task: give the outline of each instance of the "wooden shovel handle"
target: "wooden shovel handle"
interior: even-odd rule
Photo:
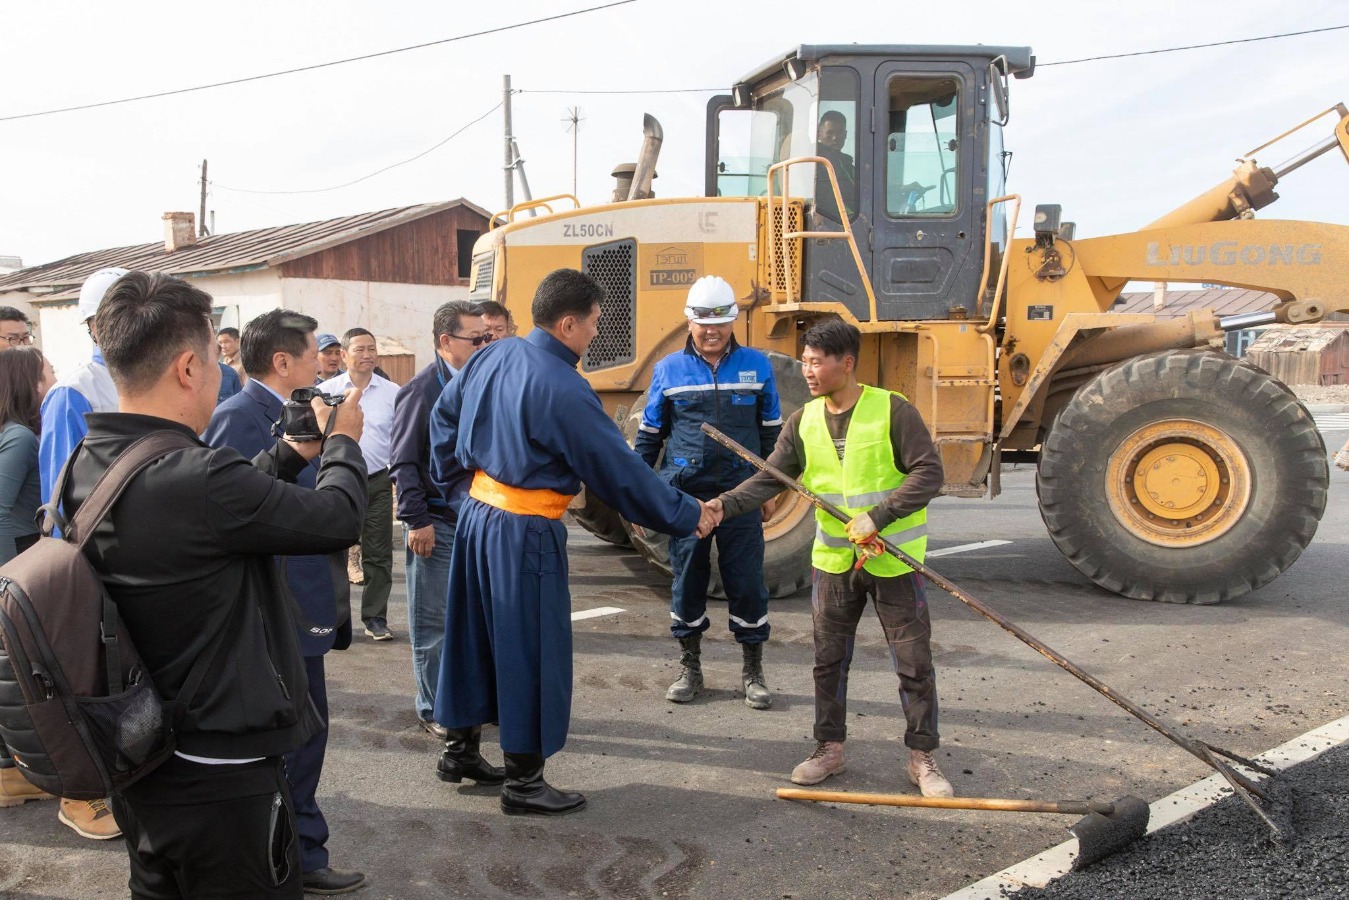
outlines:
[[[1110,816],[1115,810],[1114,804],[1090,801],[1043,801],[991,798],[955,797],[951,798],[927,797],[905,794],[880,794],[781,788],[776,791],[778,799],[909,807],[1073,814],[1083,815],[1094,812]]]

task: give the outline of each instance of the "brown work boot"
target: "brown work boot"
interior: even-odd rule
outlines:
[[[941,772],[930,752],[911,749],[907,770],[909,779],[913,785],[918,786],[923,797],[954,797],[953,786]]]
[[[20,769],[14,766],[0,768],[0,808],[18,806],[30,800],[38,800],[53,799],[53,795],[45,792],[34,786],[25,779]]]
[[[58,816],[59,821],[66,825],[82,836],[94,840],[109,840],[121,836],[121,832],[105,800],[81,801],[62,799]]]
[[[358,585],[363,585],[365,581],[361,559],[361,548],[358,543],[348,549],[347,567],[348,579],[351,584]]]
[[[795,784],[806,785],[818,784],[831,775],[843,773],[846,769],[846,759],[843,742],[839,741],[818,741],[814,752],[804,761],[793,769],[790,780]]]

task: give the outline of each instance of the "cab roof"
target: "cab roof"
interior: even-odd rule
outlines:
[[[1032,48],[1025,46],[980,45],[906,45],[820,44],[816,45],[801,45],[766,62],[741,79],[740,83],[752,84],[781,71],[784,62],[794,58],[806,61],[815,61],[825,57],[867,56],[893,58],[975,57],[992,61],[1000,57],[1005,59],[1005,73],[1020,78],[1030,78],[1036,66]]]

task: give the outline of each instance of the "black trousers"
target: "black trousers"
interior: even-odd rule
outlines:
[[[130,859],[129,895],[137,900],[178,900],[182,898],[302,898],[303,890],[293,811],[280,757],[239,765],[204,765],[173,757],[163,766],[111,799],[112,812],[123,833]]]
[[[923,580],[914,571],[895,577],[877,577],[863,570],[831,575],[816,569],[813,573],[812,605],[815,654],[814,678],[816,716],[814,730],[815,740],[842,741],[846,739],[846,708],[848,676],[853,657],[856,629],[870,598],[886,636],[894,669],[899,678],[899,693],[906,720],[905,745],[912,749],[930,751],[938,748],[937,699],[930,644],[931,627]]]

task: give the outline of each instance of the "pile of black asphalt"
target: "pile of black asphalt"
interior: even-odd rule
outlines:
[[[1082,872],[1071,872],[1041,889],[1027,888],[1005,894],[1016,900],[1095,900],[1109,896],[1141,900],[1185,898],[1240,898],[1244,900],[1342,898],[1349,894],[1349,745],[1343,745],[1280,773],[1268,783],[1274,819],[1288,835],[1282,842],[1273,840],[1271,830],[1238,797],[1229,796],[1190,819],[1159,830]]]

